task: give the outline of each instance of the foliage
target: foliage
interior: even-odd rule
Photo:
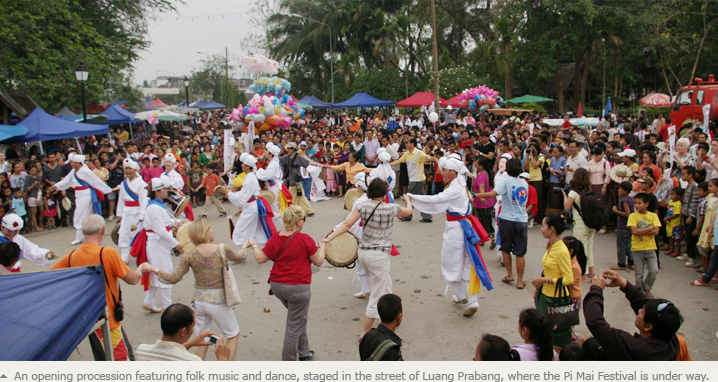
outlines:
[[[358,93],[362,92],[367,93],[378,99],[387,100],[399,100],[405,98],[405,82],[402,74],[394,68],[389,69],[369,70],[364,70],[358,74],[352,85],[352,93]]]
[[[515,106],[509,108],[513,109],[524,109],[533,110],[537,111],[541,113],[546,113],[547,109],[541,104],[533,102],[529,103],[525,103]]]
[[[65,106],[76,108],[81,105],[80,87],[75,79],[74,70],[81,62],[89,69],[89,78],[85,85],[88,104],[125,100],[136,101],[137,94],[129,88],[129,75],[132,64],[138,57],[138,52],[149,44],[145,39],[147,11],[162,12],[174,9],[172,0],[80,0],[72,1],[32,0],[22,1],[0,0],[2,15],[0,21],[0,72],[0,86],[25,92],[32,97],[46,110],[55,111]]]

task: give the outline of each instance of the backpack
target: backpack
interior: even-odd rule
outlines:
[[[609,217],[606,208],[605,203],[601,194],[591,191],[580,194],[581,204],[581,208],[574,202],[573,206],[574,206],[583,220],[584,224],[588,227],[593,229],[598,230],[605,226],[609,221]]]
[[[389,349],[399,345],[391,339],[385,339],[378,345],[367,360],[368,361],[381,361],[381,360]]]

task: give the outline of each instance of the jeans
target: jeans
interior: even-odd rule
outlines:
[[[696,247],[698,239],[698,236],[693,236],[692,233],[696,227],[696,223],[695,218],[689,225],[686,221],[686,217],[684,215],[685,229],[684,234],[687,247],[686,254],[692,259],[697,259],[697,254]]]
[[[657,259],[655,250],[646,250],[642,251],[631,251],[635,262],[635,285],[639,288],[646,292],[650,292],[656,279],[658,270]],[[644,271],[646,267],[649,270],[644,280]]]
[[[304,196],[308,199],[310,198],[311,188],[312,183],[312,179],[310,178],[303,178],[302,184],[303,188]]]
[[[714,248],[711,256],[710,261],[708,268],[701,279],[705,284],[710,283],[712,278],[718,270],[718,246],[714,246]]]
[[[618,267],[626,267],[626,265],[634,265],[634,261],[631,250],[631,242],[632,232],[629,230],[617,230],[617,247]],[[628,263],[625,262],[628,258]]]

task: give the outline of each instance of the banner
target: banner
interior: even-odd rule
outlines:
[[[230,171],[233,165],[232,161],[234,152],[233,145],[234,137],[233,139],[232,129],[224,129],[224,153],[223,157],[224,165],[224,172]]]

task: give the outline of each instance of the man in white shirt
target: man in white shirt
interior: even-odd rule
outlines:
[[[572,181],[573,176],[576,169],[581,168],[588,170],[588,163],[586,158],[581,154],[582,146],[579,142],[575,141],[570,141],[568,144],[568,150],[570,155],[567,159],[566,166],[566,175],[565,180],[568,185]]]
[[[380,144],[378,140],[373,139],[373,135],[371,132],[367,132],[365,141],[363,142],[365,149],[365,165],[368,167],[377,167],[377,155],[378,157],[377,151],[380,147]]]
[[[215,335],[210,331],[204,332],[191,339],[194,330],[195,320],[193,310],[185,305],[177,303],[168,307],[161,316],[161,327],[164,335],[153,344],[140,344],[135,351],[135,360],[140,361],[202,361],[202,358],[189,352],[190,348],[196,346],[209,346],[213,343],[204,342],[204,338]],[[216,343],[215,353],[218,361],[229,361],[230,350],[224,338],[219,338]]]

